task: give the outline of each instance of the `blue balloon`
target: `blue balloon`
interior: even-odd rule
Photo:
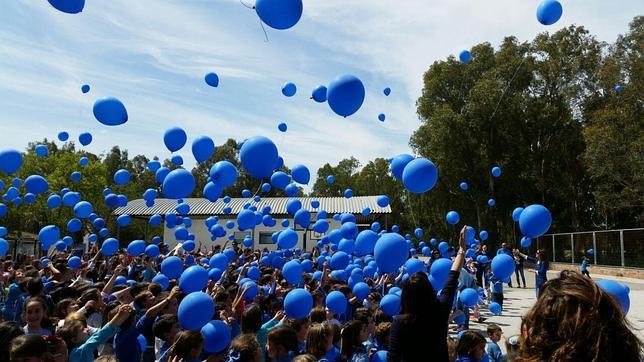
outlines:
[[[289,197],[296,197],[299,192],[299,190],[296,184],[294,183],[290,183],[292,184],[287,185],[284,190],[286,195]]]
[[[130,176],[131,176],[129,171],[124,169],[118,169],[120,170],[116,171],[113,177],[114,181],[116,185],[123,185],[127,184],[130,180]]]
[[[173,127],[166,130],[163,138],[165,144],[169,151],[174,152],[180,150],[185,144],[187,140],[187,136],[185,131],[178,127]]]
[[[228,161],[219,161],[214,164],[210,170],[209,174],[212,182],[219,185],[223,188],[227,187],[235,183],[238,174],[237,170],[233,164]]]
[[[374,248],[374,254],[379,270],[386,273],[394,272],[395,271],[402,266],[407,258],[408,252],[408,248],[407,244],[402,236],[396,233],[386,233],[381,236]]]
[[[621,92],[622,88],[622,86],[618,84],[617,83],[614,88],[617,93]]]
[[[425,264],[419,259],[412,258],[407,260],[405,264],[406,270],[407,275],[411,275],[417,272],[425,271]]]
[[[458,224],[460,220],[460,218],[459,214],[455,211],[449,211],[446,215],[446,220],[449,224],[454,225]]]
[[[307,318],[313,306],[313,297],[306,289],[297,288],[292,290],[288,293],[284,299],[284,312],[287,317],[297,319]]]
[[[327,91],[327,101],[331,109],[337,114],[344,117],[350,116],[359,110],[365,98],[365,89],[363,83],[356,77],[352,75],[342,75],[331,82]]]
[[[402,181],[402,177],[404,169],[408,163],[415,159],[414,157],[408,154],[399,154],[392,159],[390,163],[391,171],[395,178]]]
[[[355,244],[354,240],[350,239],[347,239],[343,238],[338,244],[338,250],[342,251],[348,254],[353,254],[353,253],[355,249]]]
[[[297,211],[294,216],[294,222],[304,228],[308,228],[309,225],[311,220],[311,215],[309,211],[305,209],[302,208]]]
[[[459,60],[464,64],[469,64],[471,60],[471,54],[469,50],[464,50],[460,52],[459,56]]]
[[[271,175],[270,180],[271,185],[279,189],[283,189],[290,184],[291,180],[291,176],[281,171],[276,171]]]
[[[144,240],[135,240],[131,242],[130,242],[127,248],[127,251],[129,255],[134,256],[138,256],[144,253],[146,249],[146,244]]]
[[[329,230],[329,222],[323,219],[321,220],[317,220],[314,224],[312,228],[316,233],[318,233],[322,234]]]
[[[552,25],[556,23],[561,17],[563,12],[563,8],[560,2],[556,0],[543,0],[540,4],[537,9],[536,15],[539,22],[544,25]]]
[[[380,302],[380,308],[384,313],[386,315],[392,317],[398,314],[400,310],[401,299],[398,295],[394,294],[388,294],[382,298]]]
[[[240,152],[240,159],[243,166],[250,175],[259,179],[264,179],[270,177],[277,162],[278,158],[278,150],[274,143],[268,138],[261,136],[256,136],[245,141],[241,147]]]
[[[67,132],[63,131],[58,133],[58,137],[59,141],[64,142],[68,140],[69,138],[69,134]]]
[[[215,150],[215,146],[214,142],[210,137],[206,136],[200,136],[193,140],[192,147],[192,152],[195,159],[198,163],[206,161],[214,154]]]
[[[312,92],[312,94],[311,98],[315,101],[319,103],[324,103],[327,99],[327,89],[326,87],[322,85],[318,85]]]
[[[286,82],[282,87],[282,94],[286,96],[287,97],[291,97],[294,95],[295,95],[297,89],[295,84],[291,82]]]
[[[34,149],[37,156],[44,157],[48,156],[48,150],[47,146],[43,144],[38,144],[40,145],[36,145]]]
[[[381,195],[377,197],[377,205],[383,208],[388,206],[389,204],[389,200],[388,196],[384,195]]]
[[[39,175],[30,175],[25,181],[24,185],[26,190],[31,193],[36,194],[41,194],[47,192],[49,188],[49,184],[45,178]]]
[[[296,231],[291,228],[286,228],[280,232],[277,238],[277,244],[280,249],[290,249],[296,246],[298,241],[298,235]]]
[[[64,251],[67,247],[66,243],[64,241],[60,240],[54,244],[54,247],[59,251]]]
[[[462,304],[468,307],[474,307],[477,305],[478,301],[478,294],[476,290],[472,288],[467,288],[460,292],[460,300]]]
[[[436,167],[432,162],[424,158],[418,158],[409,162],[404,168],[402,178],[405,188],[412,193],[423,193],[432,189],[436,183],[438,175]]]
[[[550,212],[545,206],[534,204],[527,207],[520,213],[519,224],[522,234],[528,237],[533,238],[541,236],[547,232],[552,222],[552,217]]]
[[[72,218],[74,219],[69,220],[67,224],[67,231],[71,232],[72,233],[80,231],[82,227],[82,221],[76,218]]]
[[[370,287],[366,283],[362,282],[358,282],[353,286],[352,291],[355,296],[360,300],[363,300],[367,298],[367,297],[371,291]],[[355,269],[358,270],[360,269]]]
[[[193,174],[183,168],[179,168],[174,170],[170,171],[163,181],[163,185],[162,190],[165,197],[173,199],[180,199],[188,197],[193,191],[195,187],[195,180]]]
[[[468,190],[469,186],[466,182],[461,182],[459,186],[461,190],[465,191]]]
[[[204,78],[206,84],[212,87],[218,87],[219,82],[219,78],[217,74],[213,72],[209,72],[211,73],[207,73]]]
[[[302,14],[303,8],[302,0],[257,0],[255,4],[255,10],[261,21],[270,27],[279,30],[283,30],[293,27],[300,19]]]
[[[378,115],[378,117],[379,121],[384,122],[386,118],[385,114],[382,113]]]
[[[85,4],[85,0],[47,0],[53,7],[62,12],[70,14],[77,14],[83,10]]]
[[[310,174],[309,169],[305,166],[301,164],[297,164],[292,167],[291,172],[292,177],[294,181],[300,184],[308,184],[310,180]]]
[[[91,213],[93,213],[93,209],[92,205],[88,202],[86,201],[82,201],[77,203],[74,207],[74,213],[76,217],[81,218],[88,218]]]
[[[518,207],[514,209],[512,213],[512,218],[514,222],[515,222],[519,221],[522,211],[523,213],[524,208],[520,207]]]
[[[13,174],[19,170],[23,163],[23,158],[21,153],[15,150],[11,149],[6,149],[1,151],[0,152],[0,170],[9,175]]]
[[[9,244],[8,243],[5,239],[1,238],[0,239],[0,256],[5,256],[9,248]]]
[[[529,248],[530,247],[532,243],[532,239],[524,236],[524,237],[521,238],[520,243],[521,247],[525,248]]]
[[[436,260],[431,264],[430,269],[430,274],[433,281],[432,285],[436,291],[442,289],[449,275],[452,265],[452,260],[445,258],[441,258]]]
[[[370,356],[369,362],[387,362],[388,360],[388,351],[386,350],[379,350]]]
[[[338,291],[331,291],[327,296],[325,302],[326,306],[329,310],[335,314],[341,314],[346,312],[348,303],[346,297],[342,292]]]
[[[300,264],[297,260],[292,260],[285,263],[282,268],[282,275],[286,281],[290,284],[294,284],[295,285],[301,282],[303,270]]]
[[[81,86],[81,90],[83,94],[85,94],[89,92],[90,90],[90,86],[87,84],[85,84]]]
[[[69,259],[67,264],[70,268],[75,269],[76,269],[80,268],[82,263],[81,259],[77,256],[74,256]]]
[[[80,194],[76,192],[71,192],[71,191],[65,193],[62,198],[62,202],[63,206],[72,207],[76,205],[76,204],[80,202]],[[91,210],[88,214],[88,215],[91,214]],[[82,207],[86,207],[86,204],[85,206]]]
[[[144,253],[149,257],[152,258],[154,258],[160,255],[160,250],[158,246],[154,244],[151,244],[145,247]]]
[[[91,143],[93,139],[92,135],[88,132],[85,132],[80,134],[78,139],[82,146],[86,146],[90,144]]]
[[[630,299],[629,294],[630,290],[627,285],[611,280],[605,280],[607,279],[597,281],[597,285],[605,292],[613,297],[620,305],[625,316],[627,314],[630,308]]]
[[[237,219],[237,224],[242,231],[245,230],[254,228],[256,224],[255,221],[255,215],[253,211],[246,209],[247,210],[243,210],[238,214]]]
[[[286,123],[283,122],[278,124],[278,130],[282,132],[286,132],[288,127]]]
[[[483,241],[487,240],[488,236],[488,232],[485,230],[481,230],[479,234],[479,236]]]
[[[349,265],[350,261],[350,256],[346,253],[342,251],[337,251],[332,255],[330,260],[329,262],[329,266],[334,270],[343,270]]]
[[[488,257],[485,255],[478,255],[476,259],[477,263],[481,264],[482,265],[487,264],[489,261]]]
[[[115,254],[119,247],[119,242],[118,240],[113,238],[108,238],[110,239],[107,239],[103,242],[101,250],[102,250],[102,254],[106,256],[111,256]]]
[[[326,179],[327,184],[333,184],[335,181],[335,177],[332,175],[328,175]]]
[[[207,352],[213,354],[217,354],[225,350],[231,342],[231,330],[225,322],[218,320],[212,320],[201,328],[201,333],[203,337],[203,349]]]
[[[47,200],[47,204],[48,208],[52,209],[60,207],[62,201],[61,197],[55,194],[53,194],[49,196]]]
[[[515,269],[515,265],[513,257],[507,254],[498,254],[492,259],[491,266],[495,278],[498,279],[503,280],[511,276]]]
[[[162,261],[161,266],[161,272],[169,278],[171,279],[175,279],[180,277],[183,271],[183,262],[179,257],[175,256],[170,256]]]
[[[500,167],[496,166],[491,169],[491,173],[494,177],[498,177],[500,176],[502,172]]]
[[[358,256],[362,256],[372,254],[374,250],[377,240],[378,242],[379,235],[375,232],[371,230],[363,230],[358,234],[356,238],[355,247],[354,253]]]
[[[105,97],[97,100],[94,104],[93,109],[93,113],[96,119],[101,123],[108,126],[115,126],[123,124],[127,122],[128,118],[127,110],[121,101],[113,97]]]
[[[82,167],[84,167],[88,165],[89,161],[90,160],[86,157],[81,157],[79,160],[79,165]]]
[[[491,207],[495,206],[496,203],[495,200],[496,199],[490,198],[487,203],[489,207]]]
[[[497,315],[498,315],[502,312],[502,308],[500,304],[496,302],[493,302],[489,304],[489,309],[490,313]]]
[[[210,258],[209,265],[210,268],[216,268],[223,271],[227,269],[229,261],[227,257],[222,253],[217,253]]]
[[[201,266],[197,265],[193,265],[186,269],[181,275],[179,282],[179,286],[181,290],[185,293],[190,293],[199,291],[203,290],[208,282],[209,278],[207,270]]]
[[[414,232],[415,237],[417,238],[421,238],[423,235],[423,230],[420,228],[416,228]]]
[[[200,329],[208,323],[212,318],[215,308],[214,300],[208,294],[198,291],[188,294],[181,302],[177,312],[180,325],[184,330],[196,330]]]
[[[389,87],[385,87],[387,88],[384,88],[383,92],[385,96],[389,96],[391,92],[391,88]]]
[[[72,182],[79,182],[81,180],[82,176],[81,172],[75,171],[71,173],[70,178]]]
[[[152,280],[153,283],[157,283],[161,285],[163,289],[163,290],[167,290],[169,286],[169,278],[166,276],[160,273],[156,275],[155,275]]]

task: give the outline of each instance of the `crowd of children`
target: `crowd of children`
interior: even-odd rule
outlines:
[[[557,336],[556,322],[549,326],[539,320],[539,313],[555,313],[539,300],[524,322],[522,335],[505,338],[505,355],[499,347],[503,332],[498,325],[489,324],[487,328],[488,341],[481,333],[463,328],[456,338],[447,336],[447,316],[451,320],[465,313],[469,319],[470,309],[454,303],[462,287],[478,287],[477,279],[488,280],[485,292],[491,301],[503,304],[503,281],[494,277],[476,255],[466,259],[464,247],[453,253],[452,273],[442,290],[436,293],[422,270],[405,278],[392,274],[362,279],[371,289],[364,301],[354,295],[346,280],[332,276],[326,262],[318,266],[317,256],[330,251],[316,249],[309,253],[293,254],[293,258],[308,259],[320,274],[319,278],[304,272],[302,286],[313,295],[314,305],[306,318],[290,318],[284,314],[284,298],[293,288],[281,274],[279,268],[260,263],[265,252],[239,248],[223,274],[209,281],[205,290],[212,298],[216,306],[212,320],[223,322],[227,332],[212,347],[200,329],[183,329],[179,323],[178,308],[185,295],[175,279],[164,285],[152,281],[164,257],[132,256],[122,253],[106,258],[95,248],[84,255],[80,269],[67,266],[68,254],[60,253],[47,259],[21,255],[13,261],[8,255],[1,267],[4,296],[0,329],[0,361],[109,361],[134,362],[223,361],[246,362],[319,361],[340,362],[443,360],[442,353],[451,361],[526,361],[550,348],[562,360],[586,360],[565,358],[565,347],[555,348],[554,344],[568,345],[558,337],[548,345],[544,340],[548,335]],[[619,333],[621,341],[616,343],[613,336],[595,336],[601,340],[611,339],[593,349],[595,360],[607,360],[608,354],[600,349],[607,348],[625,361],[638,360],[641,343],[633,333],[613,300],[586,278],[585,289],[569,296],[569,311],[561,307],[561,321],[567,321],[575,309],[583,310],[596,325]],[[208,259],[220,251],[184,253],[177,248],[167,254],[180,255],[186,265],[193,263],[208,266]],[[342,293],[348,301],[346,311],[333,313],[325,304],[325,297],[335,290]],[[400,315],[384,311],[379,302],[390,292],[402,294]],[[259,287],[256,297],[245,298],[249,290],[241,284],[253,266],[261,271],[255,278]],[[599,308],[593,311],[574,298],[593,301]],[[555,293],[545,281],[541,286],[543,295]],[[570,340],[581,338],[568,330]],[[598,315],[598,311],[611,311],[613,315]],[[570,353],[576,356],[588,356],[582,352]],[[566,278],[574,278],[573,272],[567,272]],[[530,337],[538,333],[540,341]],[[428,263],[439,259],[433,256]]]

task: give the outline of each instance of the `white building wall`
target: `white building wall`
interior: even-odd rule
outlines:
[[[232,233],[239,233],[237,239],[243,239],[242,234],[251,234],[253,241],[253,249],[261,249],[266,248],[269,250],[277,250],[277,244],[260,244],[260,235],[263,233],[270,235],[275,232],[283,229],[280,222],[284,219],[276,219],[277,223],[274,227],[267,227],[262,224],[256,226],[254,230],[239,231],[236,227],[232,229],[227,229],[225,224],[230,220],[236,223],[236,219],[226,219],[222,218],[217,222],[228,232],[227,236],[218,238],[214,241],[211,241],[211,236],[209,231],[205,224],[205,218],[192,218],[192,225],[188,231],[195,235],[195,241],[198,247],[200,241],[202,245],[202,250],[208,250],[217,245],[223,246],[228,242],[228,246],[232,245],[232,242],[228,240],[228,236]],[[296,230],[298,233],[298,243],[296,247],[309,252],[315,246],[322,235],[309,230],[307,237],[307,244],[305,249],[303,244],[305,231],[298,226]],[[172,248],[178,243],[174,235],[175,229],[170,229],[164,227],[163,241]],[[340,227],[340,222],[328,218],[330,226],[329,231]],[[290,228],[294,226],[293,218],[289,218],[290,224]]]

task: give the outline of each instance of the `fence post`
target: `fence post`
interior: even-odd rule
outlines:
[[[592,233],[593,237],[593,253],[594,263],[596,266],[597,262],[597,257],[596,240],[596,233],[594,232]]]
[[[555,234],[551,235],[552,241],[552,252],[553,262],[556,262],[555,253],[555,240],[554,235]]]
[[[623,267],[625,266],[624,249],[624,243],[623,234],[623,230],[620,230],[620,243],[621,261],[621,266]]]
[[[574,238],[572,232],[570,235],[571,254],[571,261],[573,265],[575,262],[575,255],[574,242]]]

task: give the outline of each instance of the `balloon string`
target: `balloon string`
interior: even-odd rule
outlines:
[[[501,102],[506,94],[509,87],[517,75],[518,73],[519,68],[522,66],[526,59],[526,57],[523,57],[521,62],[520,63],[516,68],[510,80],[507,85],[504,89],[500,98],[496,105],[494,110],[488,120],[488,124],[489,123],[496,113],[499,107]]]
[[[247,4],[243,2],[245,1],[241,0],[240,1],[240,3],[244,6],[249,9],[253,9],[256,7]]]
[[[412,216],[412,221],[414,222],[414,226],[417,227],[418,227],[414,214],[413,209],[411,205],[411,197],[410,193],[406,190],[407,199],[408,201],[407,206],[409,207],[411,216]]]
[[[265,37],[265,42],[269,42],[268,36],[265,28],[262,21],[260,20],[259,19],[260,25],[264,33]]]

